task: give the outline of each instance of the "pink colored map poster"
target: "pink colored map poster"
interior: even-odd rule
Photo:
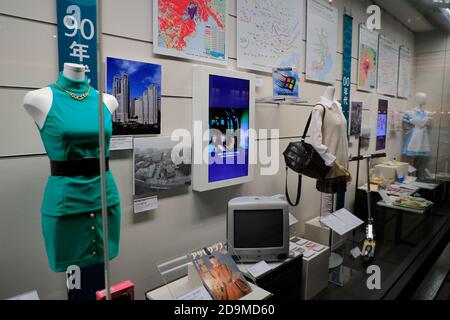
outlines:
[[[378,57],[378,33],[374,31],[369,30],[364,26],[360,24],[359,44],[358,77],[358,90],[370,92],[375,92],[377,85]]]
[[[153,41],[154,53],[188,59],[219,64],[226,65],[228,57],[226,20],[227,20],[227,0],[153,0]]]

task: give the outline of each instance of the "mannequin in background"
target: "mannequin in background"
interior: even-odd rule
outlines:
[[[75,265],[82,269],[81,290],[69,290],[69,299],[95,299],[95,291],[104,288],[104,283],[96,283],[96,279],[102,282],[104,247],[104,241],[109,243],[109,259],[116,257],[119,251],[120,225],[120,198],[113,175],[109,169],[109,146],[112,133],[112,114],[118,106],[117,100],[112,96],[105,94],[103,107],[105,136],[106,161],[106,179],[109,240],[103,238],[102,207],[100,181],[99,118],[99,93],[91,87],[85,74],[85,67],[81,65],[66,63],[56,82],[45,88],[30,92],[25,96],[23,106],[36,123],[50,161],[51,174],[47,182],[41,208],[42,232],[50,268],[55,272],[66,272],[68,267]]]
[[[332,167],[324,180],[317,182],[316,189],[322,193],[321,214],[323,216],[329,214],[333,211],[334,193],[346,192],[347,182],[351,180],[351,176],[347,169],[348,167],[348,149],[347,126],[346,118],[344,117],[340,103],[334,100],[335,88],[330,86],[326,90],[314,108],[311,125],[311,141],[314,148],[321,156],[327,166]]]
[[[430,112],[424,110],[428,96],[424,93],[416,93],[416,107],[412,110],[406,112],[403,117],[403,121],[406,129],[406,138],[403,150],[404,155],[409,158],[409,162],[417,168],[419,173],[423,171],[421,167],[423,166],[423,159],[430,156],[430,146],[428,132],[432,122],[432,116]]]

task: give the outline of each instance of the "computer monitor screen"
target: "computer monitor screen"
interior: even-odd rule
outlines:
[[[234,246],[237,248],[272,248],[283,247],[284,243],[283,216],[283,210],[236,210],[234,213]]]

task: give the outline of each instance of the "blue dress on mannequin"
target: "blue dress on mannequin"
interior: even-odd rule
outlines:
[[[409,131],[407,134],[405,143],[403,149],[403,154],[407,156],[416,157],[426,157],[430,156],[430,146],[428,134],[428,124],[431,119],[431,116],[429,112],[422,110],[418,108],[415,109],[407,112],[403,117],[403,121],[409,125]]]

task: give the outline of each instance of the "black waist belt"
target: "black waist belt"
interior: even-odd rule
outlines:
[[[52,176],[63,176],[67,177],[82,176],[100,176],[100,160],[96,158],[90,158],[88,159],[75,160],[59,161],[50,161],[51,173]],[[106,158],[106,171],[109,171],[109,158]]]

